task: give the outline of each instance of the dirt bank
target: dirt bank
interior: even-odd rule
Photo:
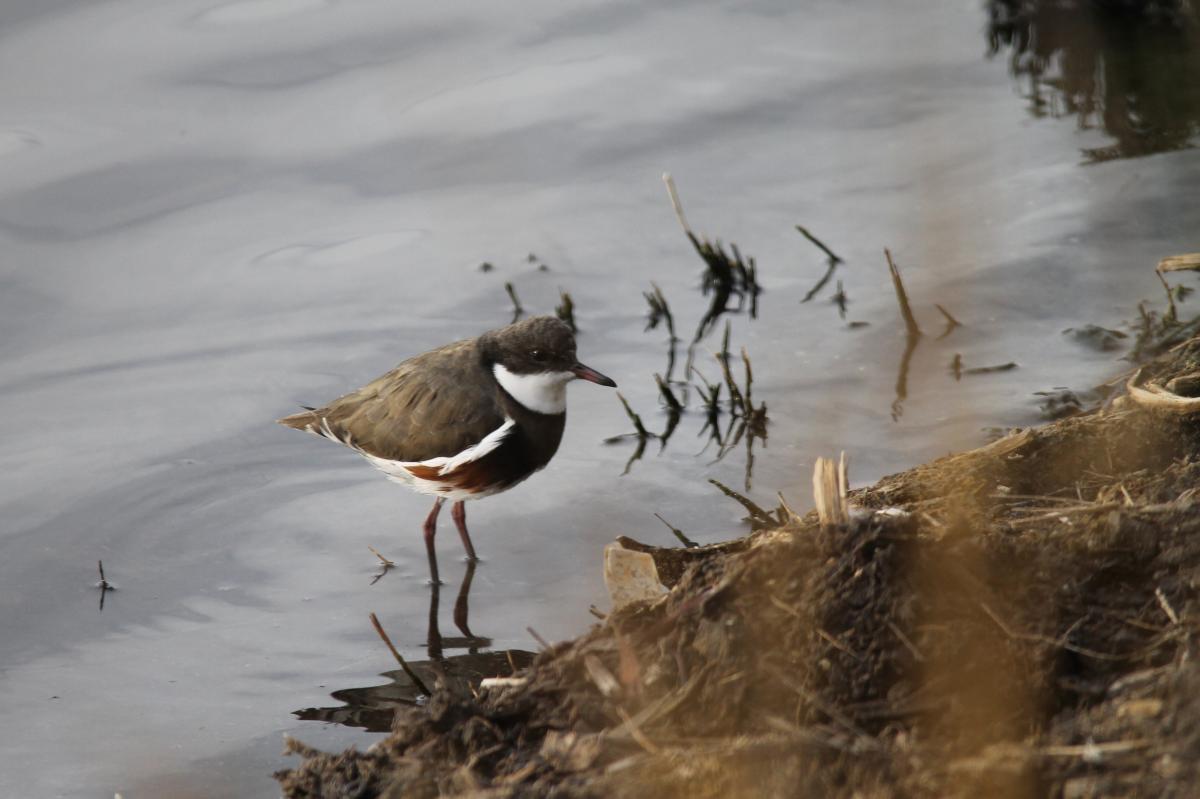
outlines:
[[[439,688],[426,707],[398,710],[391,735],[367,751],[325,754],[294,744],[303,763],[279,777],[287,797],[563,796],[701,797],[1196,796],[1200,776],[1200,669],[1195,665],[1200,553],[1200,417],[1148,409],[1124,395],[1100,410],[1009,435],[982,449],[943,458],[850,494],[859,511],[847,525],[822,527],[811,514],[741,540],[708,548],[652,550],[669,594],[614,613],[581,638],[543,651],[515,684],[481,691]],[[1159,357],[1152,370],[1163,379],[1200,372],[1200,338]]]

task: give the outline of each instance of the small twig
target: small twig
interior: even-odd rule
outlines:
[[[648,316],[646,331],[655,328],[661,320],[665,322],[671,341],[675,342],[680,341],[676,335],[673,317],[666,299],[661,289],[657,284],[652,282],[653,292],[642,292],[650,308],[650,312]]]
[[[751,362],[746,349],[742,347],[740,352],[744,367],[745,388],[744,401],[744,415],[749,416],[753,413],[754,409],[752,398],[752,390],[753,376]]]
[[[690,236],[694,235],[685,218],[681,203],[677,193],[673,179],[669,173],[663,172],[662,179],[666,186],[674,212],[683,230]]]
[[[381,554],[378,550],[368,544],[367,547],[382,563],[385,567],[390,568],[395,566],[395,563]]]
[[[838,469],[837,473],[838,477],[838,488],[842,497],[844,498],[848,497],[848,462],[844,449],[839,455]]]
[[[1044,521],[1060,520],[1069,514],[1080,513],[1099,513],[1120,509],[1123,505],[1118,502],[1062,507],[1041,515],[1016,519],[1009,523],[1015,526],[1037,524]]]
[[[701,380],[704,386],[703,394],[705,407],[711,414],[719,414],[720,410],[718,403],[721,384],[719,383],[714,384],[709,382],[705,376],[693,365],[689,371]]]
[[[852,650],[848,646],[820,627],[815,627],[815,632],[824,640],[835,648],[849,655],[855,659],[861,661],[862,657]],[[807,621],[796,609],[788,605],[773,595],[768,594],[768,599],[777,607],[795,618],[805,622]]]
[[[846,317],[848,302],[848,297],[844,289],[843,282],[840,280],[837,281],[837,289],[831,300],[837,306],[839,313],[839,318],[844,320]]]
[[[864,658],[830,633],[819,627],[814,629],[818,635],[837,649],[844,652],[852,657],[856,660],[861,662]]]
[[[903,412],[903,404],[907,397],[907,381],[912,358],[921,339],[920,335],[910,335],[906,335],[906,344],[899,363],[895,388],[895,398],[891,407],[891,413],[893,421],[898,421]]]
[[[836,270],[837,263],[829,262],[826,271],[822,276],[806,294],[801,301],[802,304],[810,301],[824,288]]]
[[[105,576],[103,568],[102,561],[98,560],[98,567],[100,579],[96,586],[101,590],[99,602],[99,612],[103,612],[107,593],[116,589],[116,586],[108,582]]]
[[[631,716],[622,707],[618,706],[617,709],[619,714],[622,718],[626,730],[630,736],[636,742],[648,753],[652,755],[656,755],[660,753],[660,748],[647,738]]]
[[[788,519],[798,521],[802,519],[802,516],[795,511],[789,504],[781,491],[777,491],[777,496],[779,500],[780,506]]]
[[[1156,273],[1163,285],[1166,292],[1169,305],[1167,321],[1174,323],[1178,321],[1176,307],[1174,301],[1174,293],[1165,278],[1164,273],[1168,271],[1178,271],[1183,270],[1200,271],[1200,254],[1191,253],[1163,258],[1156,267]],[[1177,289],[1180,293],[1180,299],[1183,299],[1185,287],[1181,286]]]
[[[1129,740],[1097,743],[1093,742],[1077,745],[1054,745],[1042,747],[1035,751],[1046,756],[1069,757],[1081,757],[1085,759],[1093,759],[1108,754],[1117,754],[1146,748],[1152,745],[1153,741],[1142,739]]]
[[[727,496],[733,499],[743,506],[748,512],[753,520],[757,520],[768,525],[773,525],[777,522],[770,514],[747,497],[737,492],[715,479],[710,478],[708,482],[716,487],[720,490]]]
[[[731,412],[736,413],[745,409],[745,402],[733,376],[729,364],[729,357],[723,358],[717,353],[712,354],[721,367],[725,381],[725,383],[730,395],[729,403]]]
[[[810,704],[856,737],[863,748],[878,748],[878,743],[859,726],[854,719],[832,703],[826,701],[816,694],[806,689],[800,684],[793,682],[791,678],[782,671],[774,667],[767,667],[766,671],[783,685],[796,693]]]
[[[654,434],[650,433],[645,427],[639,415],[633,411],[630,405],[620,392],[617,392],[617,396],[634,426],[639,439],[645,439],[654,437]]]
[[[1171,289],[1164,276],[1161,270],[1156,269],[1155,274],[1159,279],[1163,286],[1167,297],[1169,306],[1168,315],[1168,320],[1172,322],[1177,321],[1177,311]]]
[[[511,282],[506,282],[504,285],[505,289],[513,304],[513,322],[518,321],[525,312],[516,293],[515,288]]]
[[[1081,501],[1075,498],[1066,498],[1044,497],[1039,499],[1051,500],[1064,503],[1048,513],[1035,519],[1043,520],[1052,519],[1064,514],[1115,510],[1121,507],[1122,503],[1114,500],[1106,502]],[[1015,513],[1039,513],[1055,506],[1049,505],[1043,507],[1014,507],[1010,509]],[[1030,521],[1035,520],[1028,517],[1020,521]]]
[[[526,630],[543,649],[552,649],[551,644],[539,634],[531,626],[527,626]]]
[[[982,367],[975,367],[961,370],[963,375],[981,375],[1009,371],[1018,368],[1018,364],[1014,362],[1010,362],[1002,364]]]
[[[1073,645],[1064,640],[1033,633],[1023,633],[1014,630],[1004,623],[986,603],[980,602],[980,606],[989,617],[1009,638],[1050,645],[1088,657],[1095,659],[1107,661],[1120,661],[1129,659],[1128,655],[1111,654]]]
[[[826,254],[827,258],[827,267],[825,272],[822,276],[806,294],[800,303],[807,303],[825,286],[833,275],[838,265],[844,261],[825,245],[801,225],[795,225],[797,230]],[[842,299],[838,304],[843,317],[845,312],[845,296],[839,280],[838,293],[835,297],[835,303],[839,295]]]
[[[672,411],[676,413],[680,413],[685,409],[667,383],[657,372],[654,376],[660,392],[668,407]]]
[[[694,548],[699,546],[696,542],[687,537],[680,529],[675,527],[668,522],[658,513],[654,513],[654,516],[660,520],[683,544],[686,548]]]
[[[660,444],[659,452],[661,453],[665,448],[670,438],[678,426],[682,416],[682,411],[674,408],[669,408],[667,412],[667,418],[665,427],[661,433],[656,434],[656,438],[659,440]]]
[[[803,621],[804,617],[793,607],[787,604],[772,594],[768,594],[769,601],[781,610],[794,618]]]
[[[1174,626],[1180,624],[1180,619],[1176,612],[1171,605],[1161,587],[1156,587],[1155,594],[1157,600],[1160,606],[1171,621]]]
[[[594,685],[605,698],[612,698],[620,692],[622,686],[617,679],[603,664],[595,654],[587,654],[582,658],[585,670]]]
[[[837,264],[844,263],[843,259],[837,255],[821,241],[817,238],[805,227],[798,224],[794,226],[804,237],[824,252],[832,264]]]
[[[837,265],[830,262],[825,273],[822,276],[806,294],[800,304],[806,303],[813,299],[825,286],[833,275]]]
[[[907,293],[904,286],[898,269],[892,258],[890,251],[886,247],[884,251],[887,263],[890,271],[901,312],[908,334],[910,338],[920,337],[922,333],[912,312]]]
[[[702,284],[702,293],[708,295],[712,291],[712,299],[709,307],[701,319],[692,340],[692,347],[710,333],[720,316],[729,312],[741,312],[749,298],[749,315],[755,319],[757,312],[757,296],[762,290],[757,281],[756,263],[753,257],[744,258],[735,244],[730,245],[732,257],[726,252],[719,239],[711,240],[697,236],[687,223],[674,183],[669,174],[664,173],[663,177],[677,218],[691,244],[706,266]],[[736,295],[738,301],[736,309],[729,308],[729,300]],[[689,365],[691,361],[691,347],[689,353]]]
[[[555,311],[558,318],[568,325],[573,333],[578,333],[574,315],[574,303],[571,295],[560,288],[560,302]]]
[[[1029,494],[1003,493],[995,493],[990,495],[992,499],[1026,501],[1031,500],[1062,503],[1070,505],[1077,504],[1076,498],[1063,497],[1059,497],[1051,495]]]
[[[939,340],[946,337],[956,328],[963,325],[954,317],[941,305],[935,303],[935,306],[946,319],[947,325],[943,333],[939,336]]]
[[[622,634],[618,623],[614,620],[614,639],[617,645],[618,653],[617,676],[623,689],[630,694],[638,697],[643,692],[644,684],[642,666],[636,654],[635,649],[628,636]]]
[[[925,659],[912,641],[901,631],[899,627],[892,622],[888,620],[887,625],[900,641],[910,652],[919,663],[925,662]]]
[[[378,635],[379,635],[412,683],[426,696],[433,696],[432,692],[408,664],[395,647],[379,621],[376,615],[373,611],[369,617]]]

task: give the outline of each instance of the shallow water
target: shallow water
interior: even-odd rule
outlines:
[[[804,507],[813,459],[846,450],[856,485],[985,439],[984,427],[1034,423],[1038,389],[1088,386],[1121,368],[1114,354],[1087,351],[1060,331],[1091,322],[1115,327],[1161,291],[1152,270],[1159,256],[1194,250],[1200,162],[1187,147],[1197,132],[1194,57],[1133,69],[1139,45],[1054,18],[1060,49],[1028,56],[1010,49],[977,2],[675,4],[522,2],[519,15],[504,7],[291,0],[165,3],[22,0],[0,11],[0,409],[9,424],[0,456],[0,739],[0,796],[273,796],[283,733],[318,746],[369,745],[370,733],[294,718],[293,710],[334,705],[331,691],[377,684],[394,664],[366,619],[374,610],[407,658],[424,659],[429,596],[419,529],[427,501],[383,481],[350,452],[271,424],[302,403],[322,403],[417,352],[509,321],[508,281],[530,312],[550,312],[564,288],[576,301],[582,359],[610,376],[654,431],[665,423],[651,375],[666,368],[666,334],[644,329],[649,282],[660,285],[686,338],[704,311],[699,260],[675,223],[659,174],[673,172],[692,226],[755,257],[763,289],[756,319],[732,314],[732,349],[747,348],[770,420],[767,448],[756,447],[751,496],[770,505],[777,490]],[[716,463],[694,405],[660,454],[656,444],[622,477],[633,443],[602,444],[631,427],[611,390],[573,386],[567,435],[551,467],[516,490],[469,508],[481,563],[472,583],[470,628],[498,648],[536,648],[526,626],[551,640],[579,634],[604,601],[599,552],[618,533],[661,545],[675,542],[654,512],[703,542],[741,531],[741,509],[705,483],[711,477],[743,489],[747,462],[740,446]],[[891,247],[927,335],[913,356],[899,413],[893,406],[904,334],[881,250]],[[799,303],[824,269],[823,255],[793,229],[803,223],[847,261],[837,272],[850,301],[844,321],[825,293]],[[1127,77],[1132,110],[1123,117],[1087,90],[1087,58]],[[464,571],[455,535],[441,534],[445,594],[456,592]],[[955,381],[947,366],[957,352],[967,367],[1017,362],[1016,370]],[[712,380],[720,329],[698,348],[697,362]],[[98,612],[97,559],[117,588]],[[945,340],[937,302],[965,324]],[[380,580],[370,544],[398,563]],[[441,627],[452,630],[450,596],[441,597]]]

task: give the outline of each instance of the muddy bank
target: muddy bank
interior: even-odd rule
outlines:
[[[1188,415],[1149,408],[1127,396],[1110,397],[1106,407],[1037,428],[1013,432],[985,448],[937,460],[850,494],[859,511],[848,524],[822,527],[813,514],[800,518],[779,510],[786,523],[727,544],[693,549],[651,549],[670,592],[657,601],[632,605],[607,617],[580,639],[552,646],[505,686],[472,692],[461,685],[437,688],[426,707],[397,709],[392,734],[366,752],[321,753],[296,743],[302,763],[278,776],[287,797],[561,796],[566,797],[889,796],[1188,796],[1200,781],[1200,670],[1194,662],[1200,549],[1200,423]],[[1159,382],[1200,372],[1200,338],[1160,356],[1150,369]]]

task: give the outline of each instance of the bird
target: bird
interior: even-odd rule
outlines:
[[[536,316],[463,340],[454,342],[405,360],[385,374],[319,408],[310,408],[277,420],[279,424],[326,438],[355,450],[390,479],[436,499],[422,527],[432,583],[439,584],[434,542],[438,516],[445,500],[453,502],[451,514],[470,562],[478,561],[466,524],[465,502],[507,491],[547,465],[558,449],[565,426],[567,384],[576,379],[616,388],[615,381],[578,361],[574,333],[566,323],[553,316]]]

